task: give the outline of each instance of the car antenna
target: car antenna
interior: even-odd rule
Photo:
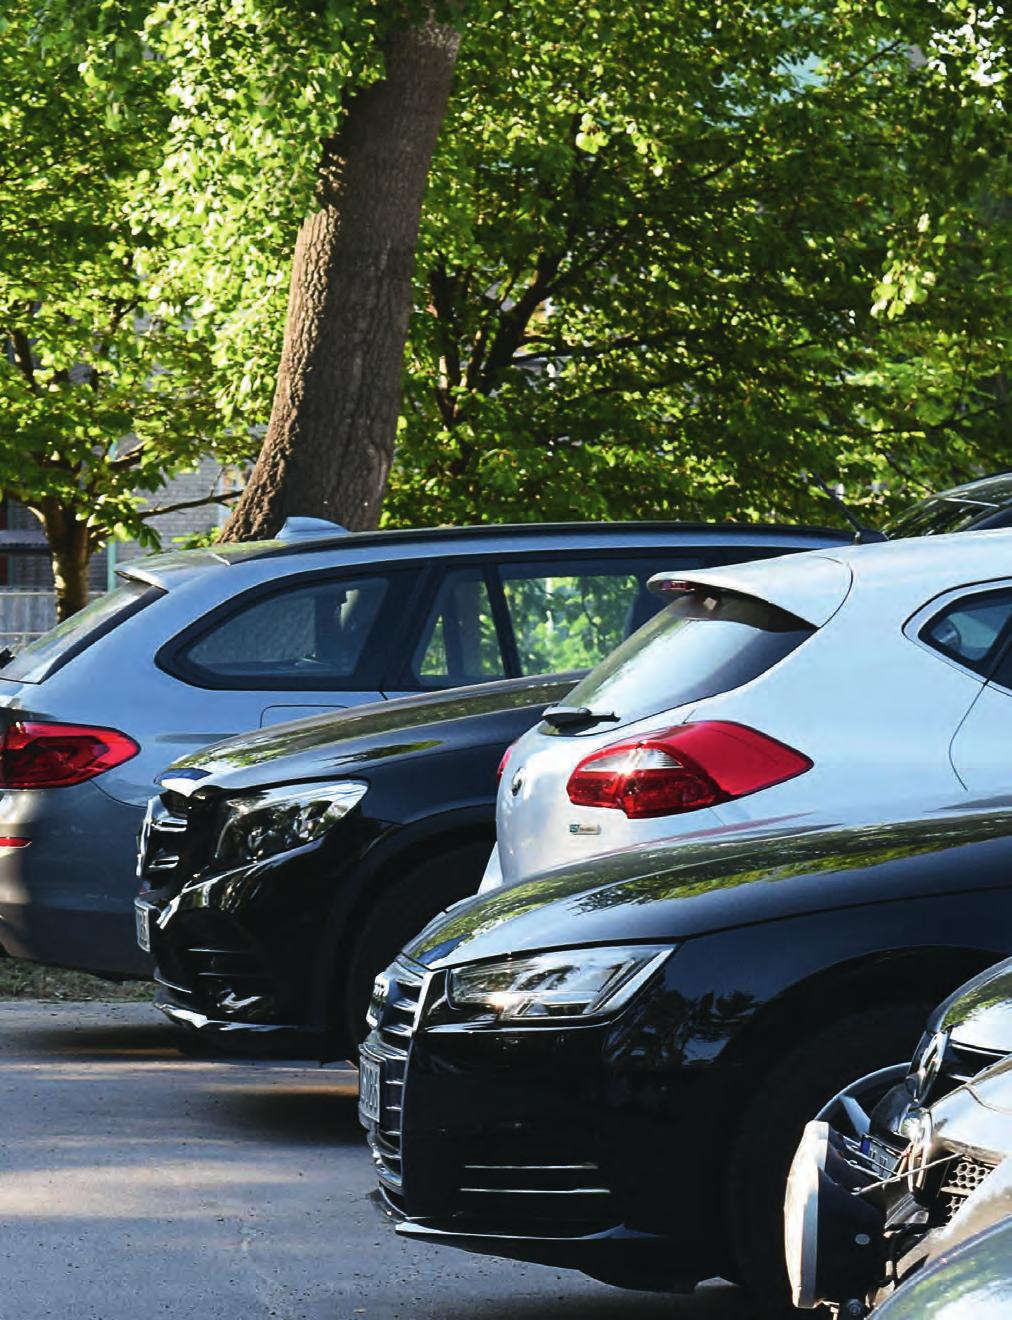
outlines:
[[[859,544],[883,542],[888,539],[884,532],[864,525],[847,505],[839,494],[826,483],[818,474],[810,472],[806,474],[808,482],[819,489],[832,501],[855,532],[855,541]]]

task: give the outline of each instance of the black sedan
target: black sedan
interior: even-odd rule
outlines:
[[[715,1274],[744,1280],[773,1307],[786,1303],[781,1213],[787,1169],[805,1121],[853,1076],[910,1055],[930,1005],[963,979],[1012,949],[1012,814],[980,811],[897,823],[644,848],[600,857],[467,902],[434,921],[377,982],[361,1057],[360,1113],[369,1134],[383,1195],[404,1236],[578,1269],[602,1280],[634,1287],[684,1287]]]
[[[569,675],[550,679],[520,679],[410,698],[279,726],[224,742],[166,771],[162,796],[152,800],[142,833],[139,870],[144,884],[136,903],[139,942],[155,956],[158,1005],[173,1022],[221,1046],[334,1059],[351,1053],[366,1029],[365,1015],[375,975],[434,914],[477,889],[493,843],[497,768],[507,746],[573,685]]]

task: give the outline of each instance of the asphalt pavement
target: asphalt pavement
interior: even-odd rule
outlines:
[[[0,1004],[0,1320],[156,1320],[260,1320],[629,1320],[757,1320],[737,1291],[725,1285],[708,1285],[680,1298],[616,1291],[572,1273],[405,1243],[395,1236],[376,1205],[371,1167],[356,1121],[356,1072],[181,1057],[168,1027],[144,1004],[68,1004],[12,1002]]]

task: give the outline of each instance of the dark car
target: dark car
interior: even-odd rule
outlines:
[[[155,956],[158,1003],[169,1018],[209,1039],[331,1058],[348,1054],[365,1032],[365,1014],[375,975],[434,914],[477,889],[493,840],[497,769],[505,748],[573,684],[572,675],[553,679],[520,679],[363,707],[348,714],[300,721],[225,742],[167,771],[162,797],[153,799],[143,828],[139,866],[144,888],[136,903],[139,936]]]
[[[1012,472],[1003,472],[975,480],[928,496],[914,503],[884,525],[883,532],[889,539],[1006,527],[1012,525]]]
[[[136,835],[160,773],[177,758],[244,731],[404,694],[591,667],[661,606],[645,583],[659,569],[691,569],[846,543],[848,533],[815,528],[643,522],[403,530],[355,533],[312,523],[284,541],[219,546],[135,560],[120,569],[123,584],[0,664],[0,954],[121,977],[150,975],[150,963],[132,938]]]
[[[908,1055],[932,1001],[1012,948],[1012,813],[981,810],[892,823],[644,847],[594,858],[470,900],[434,921],[377,981],[370,1010],[371,1033],[361,1048],[360,1102],[386,1203],[404,1236],[581,1270],[607,1282],[639,1287],[690,1285],[713,1274],[745,1280],[772,1307],[787,1300],[781,1225],[786,1172],[804,1124],[851,1076]]]
[[[876,1134],[875,1124],[860,1142],[822,1120],[810,1122],[792,1165],[785,1211],[785,1236],[789,1269],[798,1305],[809,1309],[824,1303],[838,1305],[843,1316],[862,1316],[878,1301],[882,1314],[930,1314],[910,1308],[938,1292],[937,1262],[951,1262],[956,1252],[965,1265],[949,1277],[954,1287],[950,1299],[968,1305],[970,1294],[980,1299],[987,1292],[978,1267],[994,1258],[990,1248],[984,1248],[971,1269],[963,1246],[1001,1225],[1008,1227],[1012,1213],[1012,1061],[1009,1057],[922,1109],[900,1150],[892,1153]],[[986,1270],[993,1301],[1012,1302],[1012,1254],[1005,1257],[1001,1274]],[[983,1313],[964,1309],[957,1314],[975,1320]]]

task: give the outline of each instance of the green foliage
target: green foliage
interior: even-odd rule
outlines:
[[[7,351],[0,361],[0,490],[38,510],[87,527],[88,551],[111,534],[151,541],[135,491],[155,491],[169,474],[215,448],[231,448],[218,426],[211,389],[210,346],[178,305],[170,308],[158,294],[151,276],[172,244],[168,230],[135,221],[132,213],[161,162],[170,115],[164,96],[168,70],[151,56],[140,35],[145,6],[132,0],[111,0],[83,5],[10,0],[0,25],[0,132],[6,145],[0,172],[0,321]],[[100,75],[108,64],[117,76]]]
[[[1012,459],[1005,369],[1009,346],[1008,62],[996,16],[959,2],[742,6],[689,3],[568,8],[528,0],[501,11],[472,9],[458,70],[458,83],[429,189],[401,441],[385,515],[392,522],[552,517],[815,515],[825,518],[829,507],[805,486],[806,470],[846,481],[851,496],[871,498],[872,483],[943,484]]]
[[[998,8],[950,0],[837,0],[824,7],[774,0],[748,6],[709,0],[572,6],[517,0],[507,6],[476,0],[465,8],[458,79],[425,204],[398,450],[384,517],[392,523],[576,517],[831,515],[801,476],[812,469],[874,503],[873,482],[900,489],[937,484],[1010,463],[1008,391],[1009,292],[1008,59]],[[9,0],[0,23],[0,312],[9,350],[0,367],[3,420],[0,487],[33,506],[55,499],[88,521],[93,537],[145,534],[136,496],[209,448],[231,459],[256,449],[249,436],[268,419],[284,323],[288,272],[301,220],[312,207],[321,139],[335,133],[349,94],[381,74],[383,29],[421,9],[366,0],[50,0]]]

